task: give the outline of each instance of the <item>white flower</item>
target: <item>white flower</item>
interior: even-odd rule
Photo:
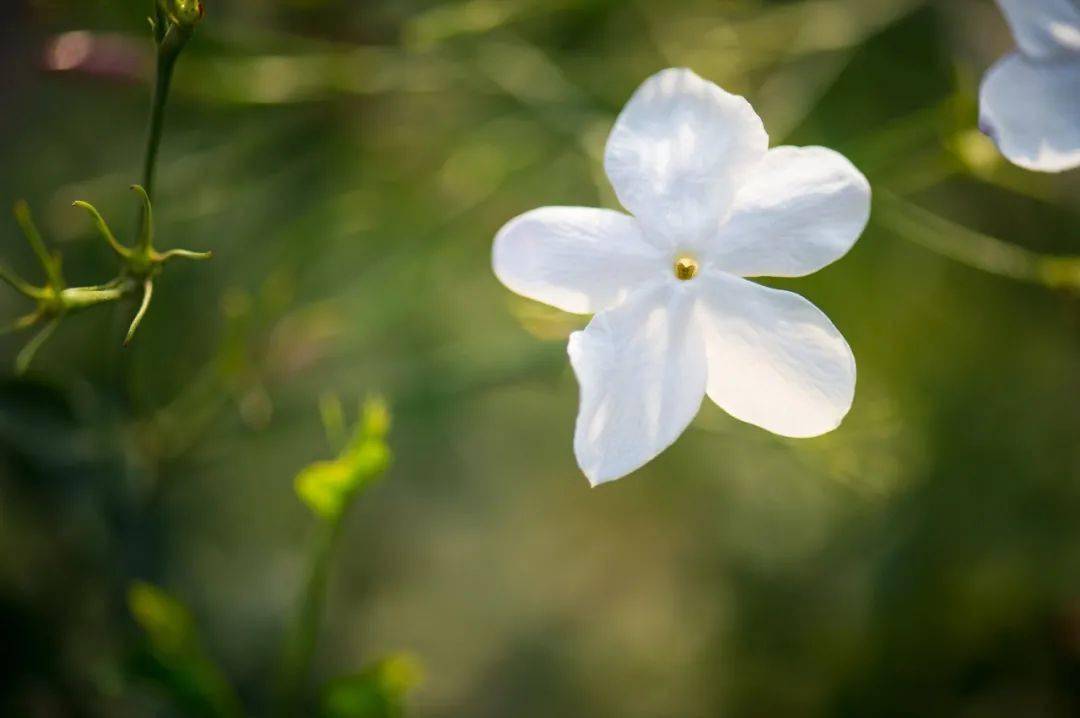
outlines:
[[[616,121],[606,147],[605,168],[620,201],[633,216],[606,209],[559,207],[538,208],[507,223],[494,239],[493,264],[497,277],[513,291],[572,313],[596,313],[585,330],[572,334],[568,350],[581,390],[574,445],[578,463],[593,485],[614,480],[642,466],[674,442],[695,416],[705,393],[732,416],[782,435],[805,438],[833,430],[848,411],[854,394],[855,362],[849,346],[823,312],[798,295],[753,283],[743,277],[808,275],[839,258],[853,245],[868,221],[870,189],[866,180],[843,156],[822,147],[768,149],[768,135],[749,103],[684,69],[668,69],[652,77],[639,88]]]
[[[1080,0],[998,0],[1019,46],[1019,51],[1002,58],[985,74],[980,91],[980,126],[1011,162],[1028,169],[1049,172],[1059,172],[1080,166]]]

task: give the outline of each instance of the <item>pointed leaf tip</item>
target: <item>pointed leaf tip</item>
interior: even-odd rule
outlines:
[[[129,345],[146,314],[150,305],[153,294],[153,281],[148,279],[144,282],[143,289],[143,295],[140,307],[133,320],[130,326],[123,344],[124,348]]]

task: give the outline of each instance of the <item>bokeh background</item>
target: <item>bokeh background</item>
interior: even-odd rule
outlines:
[[[214,250],[213,262],[170,267],[134,346],[119,348],[131,307],[109,307],[66,320],[24,378],[6,369],[0,385],[0,714],[15,716],[188,715],[172,689],[133,661],[144,638],[125,599],[135,579],[157,585],[188,607],[207,657],[235,687],[249,716],[271,712],[275,659],[304,581],[316,522],[292,490],[299,469],[331,454],[320,420],[319,396],[386,395],[393,409],[394,468],[349,513],[333,568],[311,688],[401,650],[423,665],[424,681],[407,697],[408,714],[422,717],[1080,716],[1080,275],[1065,257],[1080,255],[1080,174],[1036,175],[1006,165],[975,129],[978,78],[1013,42],[993,2],[978,0],[206,0],[208,17],[179,63],[163,148],[156,209],[160,245]],[[675,446],[633,476],[592,491],[575,467],[570,443],[578,393],[565,357],[565,338],[584,321],[510,295],[490,273],[490,240],[505,220],[541,204],[617,205],[602,172],[602,146],[616,113],[643,78],[667,66],[686,66],[753,101],[775,144],[825,144],[848,155],[875,186],[874,219],[849,256],[812,277],[782,282],[820,305],[851,342],[860,368],[856,404],[841,429],[815,440],[786,440],[735,421],[710,404]],[[74,281],[92,283],[114,272],[113,259],[71,200],[91,200],[125,235],[133,217],[152,67],[145,0],[13,0],[0,9],[0,205],[26,197]],[[0,221],[0,254],[7,265],[36,278],[32,257],[11,219]],[[8,367],[26,337],[0,338],[0,357]],[[0,293],[3,317],[26,311],[22,298]]]

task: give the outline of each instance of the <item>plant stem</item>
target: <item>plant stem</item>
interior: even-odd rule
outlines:
[[[312,553],[308,577],[300,603],[287,637],[280,666],[278,695],[273,713],[282,717],[305,714],[302,703],[318,636],[328,584],[330,566],[341,531],[344,510],[334,518],[320,522]]]
[[[875,198],[874,214],[877,222],[899,236],[944,256],[972,267],[992,274],[1042,285],[1047,288],[1080,292],[1080,256],[1056,255],[1044,255],[970,229],[937,215],[887,191],[877,191]]]
[[[155,81],[148,129],[141,184],[149,197],[153,197],[157,161],[163,132],[165,111],[175,66],[180,54],[188,39],[189,33],[173,25],[158,38]],[[145,209],[140,207],[138,226],[144,221]],[[164,16],[159,13],[157,23],[165,22]]]
[[[157,158],[163,130],[164,114],[173,73],[177,57],[176,53],[167,53],[163,48],[158,52],[156,79],[151,108],[151,114],[144,160],[142,184],[152,198],[153,192]]]

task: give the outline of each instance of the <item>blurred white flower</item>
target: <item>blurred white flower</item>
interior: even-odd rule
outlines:
[[[1019,51],[1002,58],[985,74],[980,91],[980,126],[1010,161],[1026,169],[1048,172],[1059,172],[1080,166],[1080,0],[997,0],[1019,45]]]
[[[798,295],[753,283],[743,277],[808,275],[839,258],[852,246],[869,220],[870,188],[864,176],[842,156],[825,148],[768,147],[768,134],[749,103],[684,69],[666,69],[639,87],[615,123],[606,147],[605,168],[621,203],[633,216],[610,210],[574,207],[544,207],[519,216],[504,226],[495,238],[492,263],[498,279],[515,292],[572,313],[596,313],[586,329],[571,335],[568,352],[582,391],[574,444],[578,463],[593,485],[619,478],[647,463],[675,440],[693,419],[705,394],[734,417],[789,437],[811,437],[835,429],[852,405],[856,362],[847,343],[822,311]]]

